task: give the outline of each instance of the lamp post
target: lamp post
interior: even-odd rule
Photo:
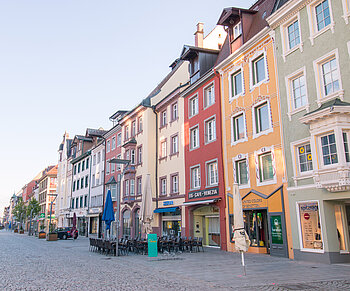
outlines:
[[[52,211],[52,206],[58,195],[59,194],[50,193],[52,194],[48,194],[48,196],[52,196],[55,197],[51,202],[50,209],[50,213],[49,228],[49,233],[51,232],[50,229],[51,225]]]
[[[119,238],[120,218],[120,204],[121,196],[120,198],[121,192],[121,182],[122,178],[124,175],[127,168],[131,161],[130,160],[120,159],[112,159],[108,162],[111,163],[125,165],[125,166],[121,174],[118,174],[117,185],[118,183],[117,198],[117,213],[116,232],[117,239],[116,246],[116,255],[119,256]],[[114,181],[116,180],[114,179],[113,179]],[[116,182],[112,183],[115,184],[115,183]],[[107,182],[106,185],[108,184]]]

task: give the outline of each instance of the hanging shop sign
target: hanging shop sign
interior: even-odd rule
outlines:
[[[215,188],[207,189],[198,191],[190,192],[188,194],[188,199],[193,199],[207,197],[214,196],[219,194],[219,188],[217,187]]]

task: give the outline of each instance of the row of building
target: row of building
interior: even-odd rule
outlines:
[[[251,242],[249,251],[306,260],[332,263],[350,261],[350,155],[349,150],[350,128],[350,84],[345,81],[350,79],[350,0],[258,0],[248,9],[233,7],[224,9],[215,28],[204,37],[203,24],[199,22],[195,35],[195,46],[184,45],[179,57],[170,66],[171,70],[149,95],[131,110],[118,110],[110,118],[113,125],[109,130],[87,129],[84,135],[75,135],[72,140],[66,133],[59,148],[59,158],[57,172],[57,197],[55,213],[58,227],[71,225],[74,212],[78,219],[78,228],[82,235],[103,235],[102,213],[106,192],[110,188],[115,209],[120,206],[120,236],[136,237],[144,235],[139,219],[141,202],[146,178],[150,176],[154,212],[152,224],[153,232],[161,235],[201,237],[205,245],[234,251],[232,185],[237,182],[242,197],[245,226]],[[117,180],[122,171],[121,204],[117,205]],[[109,162],[114,159],[130,160],[128,167]]]

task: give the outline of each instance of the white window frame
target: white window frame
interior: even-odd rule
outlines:
[[[250,58],[249,62],[250,76],[250,89],[251,91],[260,86],[260,85],[269,81],[268,68],[267,58],[266,54],[266,50],[264,49],[265,50],[260,50],[254,53],[254,55]],[[256,60],[261,57],[262,55],[264,60],[265,74],[265,79],[264,79],[259,82],[255,84],[254,83],[254,71],[253,67]]]
[[[171,175],[171,184],[172,194],[179,193],[179,175],[177,174],[175,175]],[[175,189],[174,185],[176,184],[176,189]],[[175,182],[176,179],[176,183]]]
[[[320,200],[307,200],[305,201],[297,201],[296,204],[296,209],[298,225],[298,230],[300,247],[300,251],[305,252],[320,253],[324,253],[324,244],[325,244],[323,232],[323,226],[322,228],[323,223],[321,213],[321,205],[319,201]],[[305,248],[303,247],[302,234],[300,217],[299,204],[306,203],[311,203],[309,202],[314,203],[312,202],[316,202],[318,203],[318,207],[320,222],[321,233],[322,241],[323,245],[322,243],[323,248],[322,250],[318,249],[311,249]]]
[[[231,103],[233,100],[238,98],[239,97],[244,95],[245,94],[244,77],[244,73],[243,66],[241,65],[239,66],[234,66],[234,68],[228,73],[229,77],[229,102]],[[242,92],[234,96],[232,91],[234,85],[232,81],[232,76],[237,75],[239,71],[241,72],[242,76]]]
[[[117,147],[120,147],[122,142],[122,134],[120,131],[117,135]]]
[[[214,82],[211,82],[210,84],[203,88],[203,105],[204,109],[205,109],[215,104],[216,101],[215,90]],[[214,99],[213,103],[209,104],[208,105],[207,98],[207,92],[210,88],[212,90],[213,98]]]
[[[239,189],[243,189],[250,188],[250,174],[249,159],[249,155],[248,153],[242,154],[241,153],[236,156],[232,158],[233,168],[233,174],[235,183],[237,183],[239,187]],[[237,180],[237,175],[236,162],[242,161],[244,160],[246,161],[247,169],[247,179],[248,183],[246,184],[239,185],[238,181]]]
[[[316,0],[318,1],[314,1],[307,5],[307,11],[309,23],[309,28],[310,34],[309,38],[312,46],[314,45],[314,40],[320,35],[329,30],[333,33],[334,33],[335,24],[333,16],[332,7],[332,0],[328,0],[329,5],[330,19],[330,24],[319,31],[318,32],[317,26],[317,22],[315,10],[316,6],[325,0]]]
[[[193,118],[191,117],[196,116],[199,112],[199,99],[198,94],[197,94],[193,95],[193,96],[189,98],[188,102],[189,108],[189,118]],[[197,100],[197,104],[196,108],[197,112],[192,112],[192,101],[196,99]]]
[[[265,99],[253,105],[252,108],[253,127],[253,139],[257,138],[263,135],[266,135],[273,132],[272,119],[272,115],[270,101],[269,99]],[[267,103],[269,116],[269,128],[266,130],[257,133],[256,122],[255,109],[263,104],[263,103]]]
[[[171,121],[174,121],[178,119],[179,117],[179,113],[178,108],[179,110],[178,103],[179,102],[174,102],[171,106]]]
[[[305,66],[301,68],[285,77],[286,91],[288,98],[288,110],[287,114],[290,121],[291,121],[293,115],[304,110],[308,113],[310,109],[310,105],[308,97],[307,77],[306,74],[306,68]],[[301,76],[303,75],[305,79],[305,95],[306,101],[305,105],[300,107],[296,109],[294,107],[294,103],[293,88],[292,81]]]
[[[171,154],[175,154],[179,152],[179,138],[178,134],[174,134],[176,135],[171,136]],[[175,143],[173,142],[176,141]]]
[[[161,114],[161,123],[160,127],[163,127],[167,125],[167,111],[166,109],[162,111]]]
[[[198,149],[200,146],[199,129],[199,124],[197,124],[195,125],[189,129],[189,138],[190,140],[189,145],[190,151],[193,150]],[[197,135],[196,142],[199,143],[195,146],[193,146],[192,139],[192,134],[191,134],[194,129],[197,129]]]
[[[106,145],[107,149],[107,153],[110,152],[110,140],[107,140],[107,147]]]
[[[216,115],[214,115],[204,120],[204,130],[205,144],[208,144],[212,142],[216,141],[217,137],[216,124]],[[209,136],[208,131],[209,133],[209,123],[210,123],[212,122],[214,126],[213,129],[213,139],[209,140],[208,138]]]
[[[303,139],[292,142],[290,145],[292,159],[293,171],[293,179],[296,187],[298,184],[298,180],[310,178],[312,178],[312,175],[316,167],[316,163],[315,156],[313,148],[311,136]],[[313,170],[305,172],[301,172],[300,169],[299,156],[298,151],[298,147],[299,147],[308,143],[309,143],[311,148],[312,162],[313,166]]]
[[[236,24],[233,28],[233,38],[235,39],[242,35],[242,25],[241,20],[240,22]],[[236,33],[236,28],[238,28],[238,33]]]
[[[256,180],[257,186],[262,186],[276,184],[277,182],[277,178],[276,161],[274,147],[272,146],[270,147],[264,147],[254,152],[255,161],[256,173]],[[261,155],[268,154],[266,153],[271,153],[273,170],[274,170],[274,175],[273,179],[260,182],[260,178],[261,172],[260,174],[259,160]]]
[[[161,140],[160,145],[160,158],[166,158],[167,156],[167,140],[165,139],[163,140]]]
[[[113,151],[116,147],[116,138],[115,135],[112,139],[112,144],[111,148]]]
[[[206,161],[205,165],[206,167],[206,187],[210,187],[217,186],[219,183],[219,177],[218,160],[216,159],[212,159],[214,160]],[[212,185],[210,182],[210,172],[209,168],[211,164],[216,164],[216,183],[215,181]]]
[[[160,193],[162,195],[167,195],[167,179],[166,177],[162,177],[161,179],[160,177],[160,187],[161,185],[160,190],[161,190]]]
[[[130,158],[131,162],[130,163],[131,165],[135,165],[136,163],[136,150],[134,149],[130,149]]]
[[[240,143],[244,142],[248,140],[247,133],[247,127],[246,116],[245,111],[240,111],[231,116],[231,146],[233,146],[239,143]],[[244,125],[244,138],[240,139],[236,141],[235,142],[234,135],[235,137],[234,128],[234,122],[235,118],[236,118],[241,115],[243,115]]]
[[[280,26],[280,30],[282,41],[282,57],[285,63],[286,61],[286,57],[290,54],[294,52],[299,49],[301,53],[302,51],[303,53],[303,42],[302,37],[300,24],[301,24],[300,18],[300,14],[298,11],[298,13],[281,25]],[[296,21],[298,21],[299,35],[300,39],[300,43],[294,47],[293,48],[289,48],[289,42],[288,27]]]
[[[317,91],[317,100],[318,106],[320,106],[325,102],[335,98],[338,98],[344,101],[344,90],[343,90],[341,74],[340,69],[339,56],[338,49],[336,49],[332,51],[314,61],[313,64],[315,74],[315,78]],[[322,65],[327,62],[335,57],[337,63],[337,67],[339,78],[339,90],[330,94],[327,96],[325,96],[324,91],[324,83],[322,71]]]
[[[338,167],[341,163],[341,155],[344,155],[344,159],[345,161],[345,156],[343,140],[341,135],[341,139],[339,139],[340,137],[337,133],[336,130],[331,130],[329,131],[325,131],[317,135],[317,146],[319,155],[320,167],[324,169]],[[337,163],[332,163],[328,165],[325,165],[323,160],[322,143],[321,138],[325,136],[332,135],[330,134],[334,134],[335,144],[336,145]]]
[[[350,12],[350,0],[342,0],[343,8],[344,13],[342,17],[343,17],[346,24],[349,24]]]
[[[130,184],[129,179],[126,179],[125,182],[125,191],[124,196],[129,196],[130,192]]]
[[[195,165],[191,167],[190,168],[190,184],[191,190],[196,190],[200,189],[201,185],[201,175],[200,164],[196,164],[198,165]],[[197,187],[193,187],[193,178],[192,171],[198,168],[198,178],[199,186]]]
[[[130,193],[129,195],[134,196],[135,196],[135,179],[130,179],[130,191],[129,189]]]

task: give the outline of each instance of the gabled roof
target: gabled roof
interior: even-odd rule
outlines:
[[[98,136],[96,137],[101,137],[108,131],[106,131],[102,129],[95,129],[87,128],[85,137],[91,137]]]
[[[318,108],[317,109],[305,114],[304,116],[307,116],[323,110],[323,109],[335,107],[340,106],[350,106],[350,103],[339,100],[341,99],[335,98],[337,99],[334,99],[324,103]]]
[[[129,111],[126,110],[119,110],[116,112],[111,116],[108,118],[112,121],[113,120],[115,120],[121,117]]]
[[[248,9],[244,9],[235,7],[231,7],[229,8],[224,8],[222,13],[218,20],[217,25],[221,25],[226,26],[232,25],[238,19],[241,17],[241,13],[243,12],[251,14],[254,14],[258,12],[256,10]]]

